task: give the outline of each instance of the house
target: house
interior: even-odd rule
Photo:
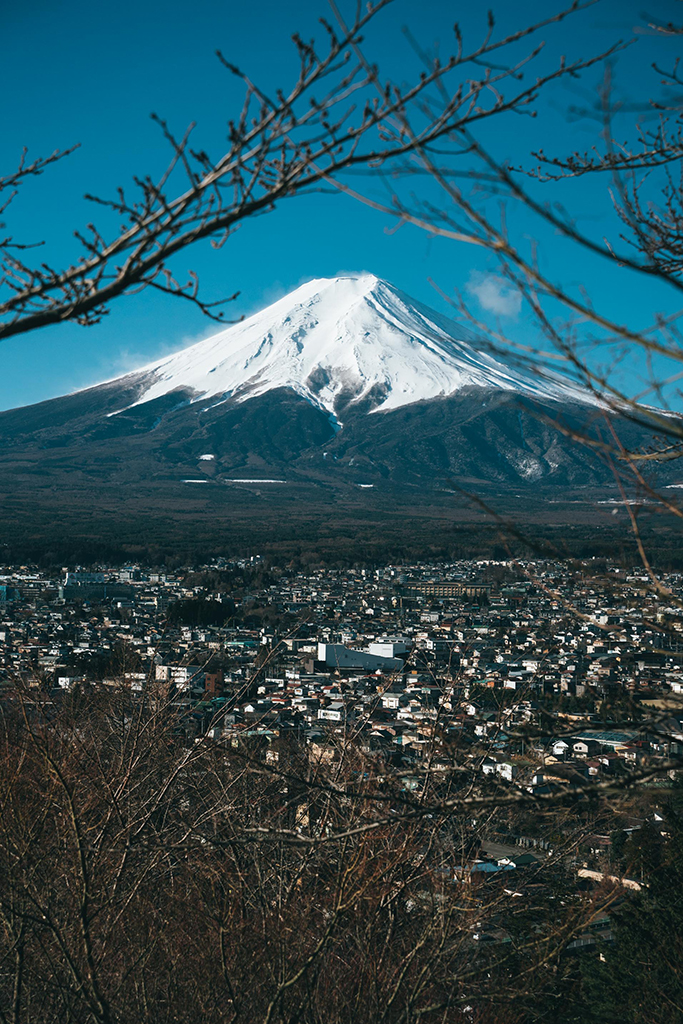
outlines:
[[[593,757],[599,753],[601,748],[599,743],[594,740],[586,738],[575,740],[572,745],[573,756],[581,758]]]
[[[349,718],[354,717],[353,709],[349,708],[347,709],[343,701],[332,701],[327,706],[319,708],[317,716],[319,720],[323,720],[333,722],[342,722]]]
[[[516,778],[518,773],[518,769],[516,765],[508,761],[498,762],[496,768],[496,772],[498,776],[507,782],[512,783]]]
[[[566,740],[560,739],[553,742],[552,749],[552,753],[555,758],[564,759],[571,746]]]

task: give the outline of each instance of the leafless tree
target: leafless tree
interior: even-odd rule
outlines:
[[[569,943],[620,894],[618,885],[570,907],[559,922],[544,887],[521,914],[501,875],[492,880],[471,872],[477,850],[471,813],[489,814],[499,794],[485,794],[459,766],[430,768],[417,795],[404,787],[402,774],[348,741],[322,758],[291,736],[270,744],[244,734],[237,746],[204,738],[189,744],[179,737],[179,708],[163,700],[135,698],[123,687],[92,689],[85,701],[75,694],[59,708],[20,688],[4,706],[0,750],[3,771],[0,796],[0,1016],[13,1024],[36,1019],[109,1022],[129,1020],[283,1021],[519,1021],[548,984],[544,966],[556,962]],[[582,831],[570,815],[563,820],[565,856]],[[560,857],[546,861],[544,883],[560,868]]]
[[[662,281],[671,288],[674,301],[683,290],[680,247],[681,173],[681,124],[678,63],[671,69],[654,68],[663,79],[664,95],[637,104],[630,128],[632,145],[616,142],[614,118],[624,115],[623,105],[613,102],[613,72],[609,57],[621,47],[617,42],[610,53],[602,55],[605,76],[600,94],[595,146],[590,152],[550,157],[541,149],[531,155],[539,162],[536,168],[512,167],[482,143],[476,123],[464,123],[445,133],[437,154],[420,144],[410,111],[402,111],[402,131],[416,143],[409,158],[393,170],[396,185],[385,204],[339,182],[337,187],[404,223],[459,244],[471,244],[489,251],[497,263],[497,271],[509,287],[518,291],[550,347],[545,351],[521,346],[501,330],[493,333],[494,347],[537,368],[561,368],[600,398],[606,407],[652,427],[671,442],[650,453],[623,452],[610,438],[608,446],[617,458],[628,458],[633,474],[646,463],[679,457],[683,429],[678,418],[667,414],[667,394],[681,374],[667,374],[662,361],[676,365],[681,361],[677,323],[680,311],[654,317],[651,327],[641,330],[617,323],[600,311],[600,298],[591,297],[586,286],[578,296],[570,287],[547,276],[538,246],[510,236],[504,215],[498,221],[491,216],[491,196],[512,208],[517,204],[552,227],[574,245],[637,275]],[[608,177],[605,200],[612,205],[623,228],[616,239],[597,240],[577,226],[576,217],[526,184],[530,179],[551,185],[561,179],[581,179],[589,175]],[[643,390],[638,396],[627,394],[594,359],[596,345],[645,355]],[[421,198],[417,189],[404,196],[399,184],[402,176],[413,182],[418,171],[439,187],[444,204]],[[448,103],[440,81],[428,97],[421,98],[424,117],[434,118]],[[491,336],[490,325],[478,322],[460,293],[438,288],[485,335]],[[548,307],[559,303],[573,320],[561,327]],[[532,107],[547,80],[536,82],[528,101]],[[675,35],[675,26],[650,23],[650,29]],[[643,400],[657,397],[662,413]],[[430,57],[419,51],[428,68]]]
[[[497,40],[491,25],[483,41],[467,48],[457,28],[453,56],[435,61],[411,84],[400,87],[385,78],[363,51],[363,32],[370,21],[382,16],[392,0],[379,0],[364,10],[359,3],[350,26],[333,5],[334,23],[322,21],[326,42],[322,48],[295,35],[300,71],[294,84],[270,96],[219,52],[225,71],[244,83],[243,108],[229,120],[228,148],[217,157],[192,147],[192,124],[178,137],[164,118],[154,116],[173,153],[168,167],[158,182],[147,176],[135,176],[132,198],[122,187],[114,199],[87,196],[106,216],[106,225],[98,229],[93,222],[75,233],[84,253],[72,266],[54,267],[39,261],[40,245],[8,236],[2,240],[2,275],[0,279],[0,339],[71,319],[87,326],[98,322],[117,297],[148,287],[191,301],[213,319],[222,319],[221,302],[202,299],[194,272],[184,284],[176,280],[173,258],[202,239],[221,249],[243,221],[273,210],[281,201],[322,187],[348,172],[389,173],[396,162],[412,152],[429,153],[443,138],[501,114],[526,108],[543,84],[591,65],[592,59],[558,67],[531,86],[521,85],[519,71],[537,56],[539,47],[506,68],[500,65],[501,55],[550,24],[559,22],[581,6],[577,0],[562,12]],[[2,209],[6,216],[25,179],[44,173],[74,150],[69,149],[30,162],[24,152],[17,169],[0,179],[0,192],[7,192]],[[438,111],[431,111],[427,97],[437,87],[446,100]]]

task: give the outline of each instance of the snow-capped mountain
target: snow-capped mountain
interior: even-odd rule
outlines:
[[[392,411],[409,404],[451,396],[469,387],[516,392],[538,400],[580,400],[579,391],[560,378],[530,377],[503,364],[477,348],[477,338],[471,332],[370,274],[312,280],[253,316],[179,352],[142,368],[122,380],[137,380],[140,385],[137,406],[181,389],[192,393],[194,401],[210,399],[243,401],[279,388],[289,388],[340,421],[343,410],[359,403],[370,405],[367,411]]]

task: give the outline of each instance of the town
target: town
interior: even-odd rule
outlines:
[[[140,567],[65,570],[56,577],[28,567],[4,568],[0,590],[0,683],[21,680],[26,692],[57,703],[71,690],[90,685],[125,686],[135,695],[164,696],[189,742],[208,733],[212,740],[238,745],[243,738],[261,737],[268,757],[277,758],[277,738],[292,731],[321,757],[350,729],[363,746],[402,770],[439,756],[439,746],[454,736],[469,749],[468,762],[503,782],[538,794],[608,779],[650,765],[666,764],[683,754],[683,574],[664,575],[659,591],[652,591],[647,573],[589,561],[578,567],[560,563],[471,561],[442,565],[409,565],[367,569],[293,571],[265,565],[259,555],[240,560],[221,559],[191,570],[167,572]]]

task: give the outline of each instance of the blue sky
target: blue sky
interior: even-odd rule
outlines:
[[[71,234],[96,216],[82,197],[87,190],[107,197],[137,174],[159,175],[168,158],[167,147],[148,115],[155,110],[180,134],[191,120],[197,121],[196,143],[218,154],[226,123],[240,105],[240,91],[213,55],[218,47],[266,88],[290,84],[296,65],[290,34],[320,35],[317,17],[329,14],[325,0],[243,3],[195,0],[194,4],[155,0],[34,0],[33,4],[4,5],[0,38],[0,73],[3,95],[0,174],[13,169],[23,145],[35,156],[80,142],[80,150],[42,177],[29,183],[4,218],[15,236],[27,240],[45,239],[50,260],[66,262],[76,254]],[[241,292],[230,315],[249,314],[306,280],[347,271],[369,270],[439,310],[447,308],[427,280],[432,277],[445,292],[469,287],[474,312],[493,322],[498,311],[510,335],[526,343],[536,337],[515,302],[505,302],[487,277],[496,267],[485,253],[470,246],[432,239],[410,227],[391,234],[387,217],[342,196],[316,195],[287,200],[278,210],[244,226],[218,254],[203,244],[184,257],[178,272],[187,266],[199,271],[206,298]],[[123,372],[217,330],[195,308],[150,291],[118,301],[102,324],[86,329],[69,323],[0,343],[0,408],[9,408],[61,394]],[[636,43],[616,61],[617,86],[626,98],[652,94],[658,80],[649,67],[653,60],[672,64],[677,42],[633,31],[641,23],[642,0],[604,0],[541,35],[548,43],[538,68],[548,67],[562,52],[572,59],[598,51],[619,37]],[[637,328],[648,324],[654,311],[672,312],[676,297],[662,288],[577,251],[523,214],[513,214],[511,228],[522,241],[538,236],[542,260],[554,278],[576,288],[586,283],[604,312]],[[451,48],[453,21],[460,20],[466,38],[477,39],[485,27],[485,8],[460,2],[396,0],[368,34],[367,50],[385,72],[400,80],[413,77],[417,62],[400,29],[406,24],[425,48],[438,41],[443,55]],[[535,122],[513,116],[493,122],[485,139],[498,155],[522,162],[533,145],[561,153],[593,144],[596,126],[588,117],[565,118],[564,109],[594,103],[600,71],[550,90]],[[599,237],[615,230],[604,179],[541,195],[566,201],[579,216],[579,225]],[[502,31],[520,27],[561,4],[506,0],[495,7]],[[647,11],[663,20],[677,17],[676,0],[653,0]],[[631,390],[637,390],[637,375],[631,366]]]

